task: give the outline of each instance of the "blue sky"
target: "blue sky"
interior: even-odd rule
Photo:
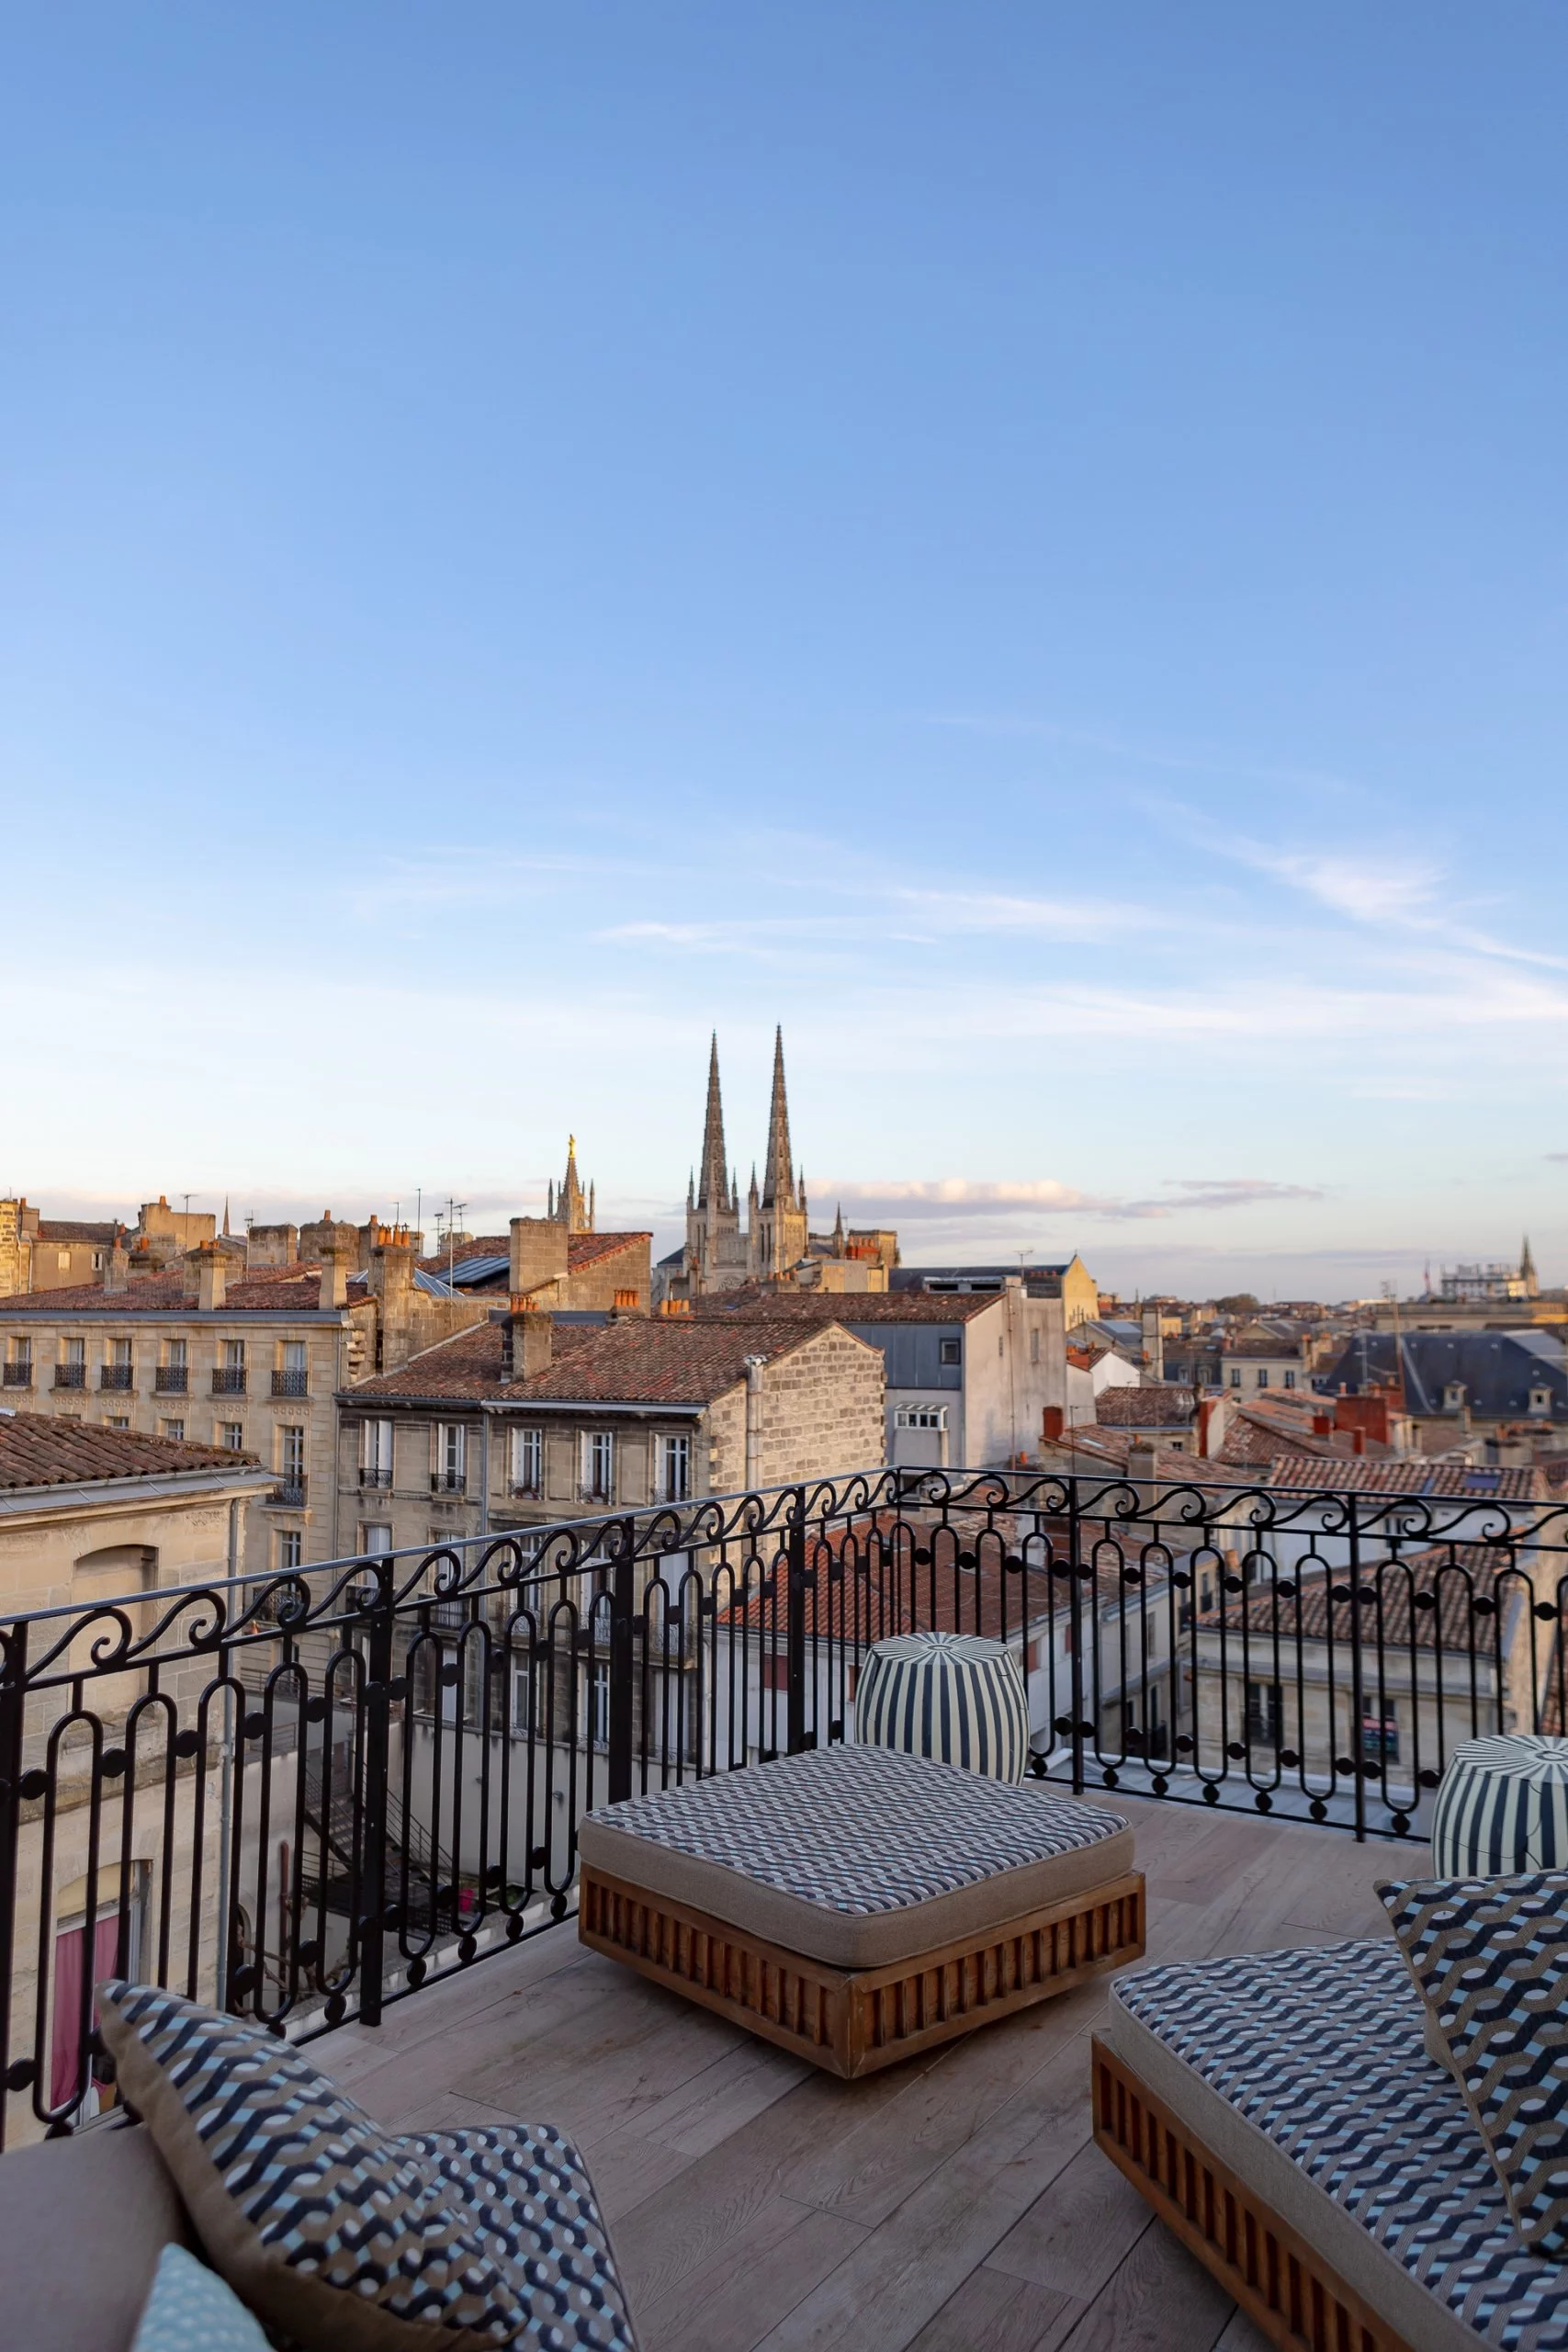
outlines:
[[[763,1143],[772,1026],[784,1023],[796,1145],[818,1209],[897,1218],[910,1259],[1081,1251],[1108,1283],[1342,1296],[1533,1237],[1547,1278],[1568,1276],[1568,931],[1562,903],[1568,588],[1563,6],[1002,5],[567,6],[87,6],[6,12],[0,118],[0,763],[6,864],[7,1086],[0,1181],[55,1207],[185,1192],[260,1216],[457,1194],[480,1227],[536,1202],[573,1128],[606,1216],[674,1234],[716,1024],[741,1180]]]

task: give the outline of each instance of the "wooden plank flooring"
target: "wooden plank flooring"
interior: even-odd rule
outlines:
[[[351,2026],[314,2044],[311,2054],[373,2113],[399,2129],[526,2119],[558,2125],[583,2149],[610,2224],[647,2352],[1264,2352],[1263,2340],[1090,2143],[1089,2039],[1104,2008],[1104,1986],[1089,1985],[858,2084],[833,2080],[581,1947],[566,1927],[392,2008],[378,2032]],[[1387,1932],[1373,1882],[1424,1867],[1427,1850],[1380,1841],[1358,1848],[1346,1834],[1115,1797],[1134,1821],[1149,1896],[1149,1961],[1188,1959]]]

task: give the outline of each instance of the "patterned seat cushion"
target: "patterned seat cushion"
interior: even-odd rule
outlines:
[[[553,2129],[519,2126],[399,2137],[385,2132],[288,2045],[250,2023],[216,2014],[154,1988],[111,1981],[99,1990],[100,2024],[126,2097],[143,2115],[214,2267],[262,2319],[310,2352],[379,2352],[379,2347],[526,2347],[526,2352],[635,2352],[635,2336],[591,2183],[573,2147]]]
[[[1568,2255],[1568,1874],[1556,1871],[1495,1878],[1388,1883],[1377,1888],[1492,2160],[1524,2243],[1559,2261]]]
[[[1038,1782],[1011,1786],[917,1756],[870,1747],[838,1745],[602,1808],[581,1824],[580,1850],[588,1867],[705,1912],[786,1949],[842,1968],[870,1967],[899,1962],[1120,1877],[1133,1868],[1133,1832],[1122,1816],[1059,1794]]]
[[[1158,1968],[1118,1982],[1110,2034],[1120,2054],[1192,2132],[1303,2235],[1404,2340],[1423,2352],[1568,2352],[1568,2271],[1522,2245],[1495,2173],[1453,2079],[1423,2053],[1419,2004],[1399,1948],[1391,1938]]]

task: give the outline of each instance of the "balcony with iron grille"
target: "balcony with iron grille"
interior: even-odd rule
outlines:
[[[277,1480],[272,1490],[271,1500],[276,1506],[298,1509],[306,1505],[309,1480],[303,1474],[296,1476],[285,1475]]]
[[[100,1367],[99,1386],[101,1391],[128,1392],[133,1388],[134,1381],[133,1366],[129,1363],[108,1363]]]
[[[358,1469],[358,1484],[361,1489],[389,1489],[392,1484],[392,1471],[389,1465],[362,1465]]]
[[[54,1368],[53,1386],[57,1390],[80,1390],[86,1386],[86,1367],[83,1362],[58,1363]]]
[[[445,1469],[430,1473],[430,1489],[433,1494],[462,1494],[466,1492],[466,1471],[462,1469]]]
[[[156,1367],[154,1373],[154,1392],[160,1395],[186,1395],[188,1386],[188,1368],[184,1364],[168,1364]]]
[[[233,1396],[245,1395],[247,1390],[247,1379],[245,1367],[222,1365],[214,1368],[211,1376],[211,1392],[213,1396]]]
[[[0,1833],[37,1843],[71,1805],[117,1856],[126,1804],[177,1826],[152,1838],[147,1901],[172,1933],[142,1964],[184,1977],[182,1927],[226,1884],[234,1907],[221,1953],[207,1947],[196,1991],[283,2023],[372,2115],[402,2131],[541,2114],[580,2141],[606,2209],[646,2352],[852,2346],[945,2352],[983,2345],[1239,2352],[1255,2340],[1221,2291],[1091,2143],[1089,2041],[1105,1991],[1089,1982],[856,2084],[835,2081],[578,1941],[575,1825],[605,1803],[853,1738],[856,1674],[873,1641],[915,1628],[980,1633],[1009,1644],[1025,1678],[1034,1779],[1130,1819],[1147,1884],[1151,1961],[1387,1935],[1374,1882],[1422,1872],[1435,1786],[1456,1744],[1506,1722],[1556,1731],[1565,1720],[1568,1506],[1419,1467],[1411,1488],[1189,1485],[1170,1498],[1146,1487],[1029,1473],[867,1471],[857,1479],[477,1537],[255,1580],[170,1622],[158,1668],[179,1728],[134,1782],[118,1764],[134,1674],[111,1657],[81,1674],[70,1626],[39,1620],[14,1654],[53,1658],[8,1699],[24,1761]],[[81,2081],[52,2050],[33,1973],[18,1968],[0,2106],[13,2141],[71,2123]],[[223,1808],[194,1765],[221,1685],[253,1693],[235,1721]],[[103,1724],[102,1764],[49,1758],[47,1722],[68,1706]],[[79,1907],[81,1865],[58,1847],[54,1894]],[[277,1841],[300,1873],[278,1938]],[[18,1951],[38,1950],[37,1898],[14,1919]]]
[[[6,1387],[19,1388],[30,1388],[33,1384],[33,1364],[30,1357],[7,1359],[0,1368],[0,1380]]]
[[[304,1369],[275,1370],[271,1375],[271,1394],[276,1397],[305,1397],[308,1394],[308,1374]]]

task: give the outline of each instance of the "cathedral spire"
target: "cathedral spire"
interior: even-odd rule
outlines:
[[[776,1031],[770,1125],[761,1198],[763,1208],[774,1206],[793,1210],[795,1204],[795,1188],[793,1175],[781,1025]]]
[[[724,1134],[716,1036],[715,1032],[711,1041],[704,1142],[696,1199],[698,1208],[728,1206],[726,1176],[727,1157]]]

